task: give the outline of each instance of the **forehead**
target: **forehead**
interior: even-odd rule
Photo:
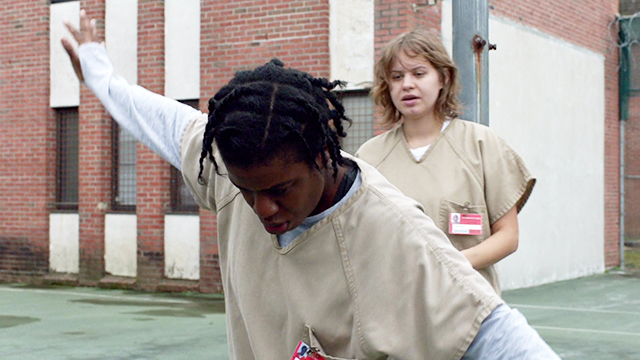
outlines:
[[[424,67],[433,68],[433,65],[422,55],[417,55],[416,53],[409,51],[401,51],[393,60],[391,63],[390,71],[400,71],[404,70],[411,69],[423,66]]]
[[[270,189],[291,184],[303,178],[310,176],[311,168],[305,161],[291,161],[291,159],[281,158],[275,158],[265,163],[244,167],[234,166],[230,164],[226,165],[229,176],[229,179],[238,187],[244,190],[259,191]]]

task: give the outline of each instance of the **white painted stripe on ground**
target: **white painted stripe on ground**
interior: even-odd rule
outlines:
[[[595,313],[613,314],[632,315],[636,315],[640,316],[640,312],[634,311],[628,311],[606,310],[602,310],[590,308],[578,308],[564,307],[546,306],[538,305],[516,304],[509,304],[510,307],[515,308],[527,308],[547,310],[560,311],[588,312]]]
[[[542,326],[532,325],[535,329],[540,330],[549,330],[569,332],[581,332],[585,333],[606,334],[617,335],[636,336],[640,337],[640,333],[625,332],[617,331],[596,330],[588,329],[571,328],[567,328],[548,326]]]
[[[125,301],[151,302],[187,304],[191,301],[175,299],[160,299],[148,297],[136,296],[121,296],[101,294],[82,293],[70,291],[62,291],[39,289],[30,289],[10,288],[0,287],[0,291],[15,292],[29,292],[45,294],[51,294],[73,296],[100,298],[106,298],[114,300]]]

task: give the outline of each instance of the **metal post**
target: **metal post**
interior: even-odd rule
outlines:
[[[619,173],[620,181],[620,195],[619,193],[620,199],[619,234],[619,246],[620,266],[620,270],[625,270],[625,266],[624,255],[625,254],[624,247],[625,228],[624,224],[625,220],[625,202],[624,204],[625,190],[624,186],[625,178],[625,165],[624,161],[625,135],[625,128],[626,120],[622,119],[624,120],[620,120],[620,147],[619,151],[620,161],[620,175]]]
[[[489,9],[488,0],[453,0],[453,58],[459,70],[462,90],[460,96],[464,109],[464,119],[480,123],[489,126],[489,120],[488,47],[488,30]]]

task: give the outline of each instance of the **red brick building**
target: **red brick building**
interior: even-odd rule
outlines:
[[[117,286],[154,291],[193,290],[204,292],[222,292],[218,264],[215,214],[195,208],[181,185],[179,173],[144,146],[131,140],[118,128],[92,93],[85,86],[73,85],[60,57],[61,15],[77,22],[77,9],[86,8],[89,16],[97,19],[100,34],[107,35],[107,48],[117,68],[129,73],[129,81],[205,110],[208,99],[239,70],[252,68],[278,56],[285,64],[322,77],[341,78],[354,74],[343,97],[355,121],[353,142],[344,145],[350,152],[374,133],[373,116],[366,92],[371,82],[375,51],[398,34],[419,25],[440,33],[452,6],[449,0],[429,6],[427,1],[385,0],[355,0],[346,4],[335,0],[192,1],[144,0],[41,1],[5,2],[0,5],[0,124],[0,281],[57,282],[96,286]],[[489,1],[491,21],[535,35],[537,39],[559,45],[567,55],[577,48],[587,61],[601,61],[603,77],[595,98],[601,95],[602,121],[597,125],[603,153],[596,167],[602,167],[594,184],[599,189],[596,216],[598,229],[594,265],[582,272],[570,267],[532,276],[537,279],[513,284],[523,286],[588,274],[618,265],[619,198],[618,59],[614,26],[619,0],[579,1]],[[186,258],[175,252],[175,227],[189,227],[190,249]],[[539,182],[536,196],[544,197],[546,178],[553,193],[553,176],[547,176]],[[356,35],[367,39],[362,57],[350,39]],[[555,165],[538,162],[543,174],[553,174]],[[547,221],[535,216],[528,222],[532,228]],[[355,64],[353,68],[338,62],[345,58]],[[335,50],[346,44],[346,53]],[[579,247],[580,238],[569,242]],[[349,18],[355,22],[341,27]],[[179,16],[194,15],[187,21]],[[572,96],[562,90],[561,96]]]

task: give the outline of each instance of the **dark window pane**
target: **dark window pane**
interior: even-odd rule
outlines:
[[[346,123],[345,128],[347,133],[347,137],[342,139],[341,146],[343,150],[353,155],[362,144],[373,136],[374,128],[373,103],[367,90],[360,90],[358,91],[346,91],[339,94],[339,98],[345,108],[346,114],[353,122],[350,128]]]
[[[112,180],[112,205],[114,210],[135,211],[137,196],[137,182],[136,178],[137,174],[137,151],[136,149],[137,141],[130,133],[113,121],[112,132],[113,173]]]
[[[172,212],[198,212],[198,206],[190,191],[184,182],[181,172],[173,166],[171,172],[171,208]],[[198,98],[193,100],[180,100],[180,102],[188,105],[196,109],[199,109],[199,102]]]
[[[62,108],[56,109],[57,133],[57,150],[56,177],[56,209],[77,210],[78,206],[78,107],[72,108]]]

